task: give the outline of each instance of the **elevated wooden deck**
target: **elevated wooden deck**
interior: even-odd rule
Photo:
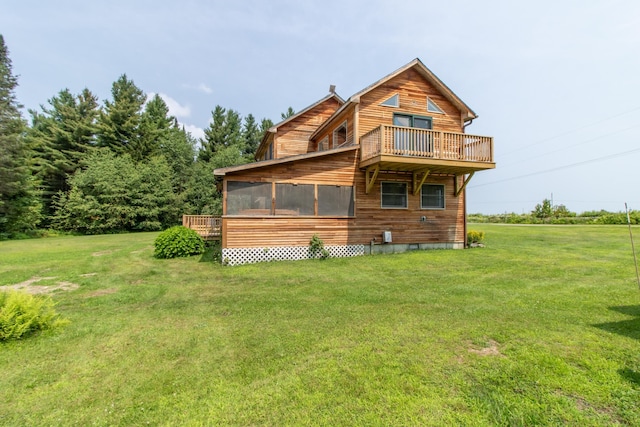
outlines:
[[[220,216],[206,215],[183,215],[182,221],[182,225],[195,231],[206,240],[221,240],[222,223],[222,219]]]
[[[416,171],[429,171],[435,173],[462,175],[477,171],[495,168],[493,153],[493,137],[480,136],[461,133],[394,126],[381,125],[361,137],[361,155],[360,168],[365,169],[375,167],[381,170]]]

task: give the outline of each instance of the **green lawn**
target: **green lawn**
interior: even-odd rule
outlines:
[[[487,247],[461,251],[426,251],[395,255],[222,267],[203,258],[160,260],[152,259],[154,233],[41,239],[0,242],[0,285],[11,285],[41,276],[34,286],[71,282],[78,289],[52,293],[59,312],[72,322],[63,329],[0,345],[0,425],[32,426],[97,425],[185,425],[189,426],[252,425],[394,426],[441,425],[564,425],[585,426],[640,425],[640,301],[627,228],[619,226],[513,226],[478,224],[469,228],[485,231]]]

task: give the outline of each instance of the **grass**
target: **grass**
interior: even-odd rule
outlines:
[[[425,251],[397,255],[260,264],[225,268],[207,261],[207,256],[163,261],[152,258],[155,233],[78,237],[0,242],[0,286],[42,277],[34,286],[68,282],[80,285],[76,290],[54,292],[58,312],[72,322],[63,329],[0,345],[0,425],[176,425],[199,426],[242,425],[382,425],[566,425],[585,426],[640,425],[640,303],[627,228],[618,226],[512,226],[480,224],[470,226],[486,232],[486,248],[457,251]]]

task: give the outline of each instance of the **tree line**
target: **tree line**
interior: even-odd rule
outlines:
[[[468,215],[468,221],[478,223],[534,224],[595,224],[618,225],[630,223],[631,224],[640,224],[640,211],[636,210],[631,210],[627,212],[611,212],[604,210],[598,210],[586,211],[579,214],[571,211],[564,205],[554,205],[550,199],[544,199],[541,203],[537,204],[531,212],[519,214],[511,212],[510,213],[487,215],[476,213]]]
[[[4,39],[0,34],[0,238],[14,237],[37,229],[52,229],[85,233],[103,233],[159,230],[178,223],[182,214],[217,214],[221,212],[221,199],[214,182],[213,169],[251,162],[265,131],[274,125],[270,119],[257,120],[251,113],[243,117],[236,111],[217,106],[212,111],[211,123],[205,130],[204,138],[197,140],[178,123],[177,119],[169,114],[169,108],[159,95],[148,97],[125,73],[113,83],[110,97],[101,104],[96,96],[87,88],[75,95],[65,88],[36,110],[28,110],[29,120],[24,119],[15,92],[19,80],[12,73],[12,65]],[[290,107],[283,118],[294,113]]]

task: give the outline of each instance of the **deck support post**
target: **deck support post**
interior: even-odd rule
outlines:
[[[466,177],[463,175],[459,175],[462,179],[462,184],[458,189],[458,175],[454,175],[454,180],[455,196],[458,197],[465,188],[473,176],[475,172],[476,171],[472,171]]]

